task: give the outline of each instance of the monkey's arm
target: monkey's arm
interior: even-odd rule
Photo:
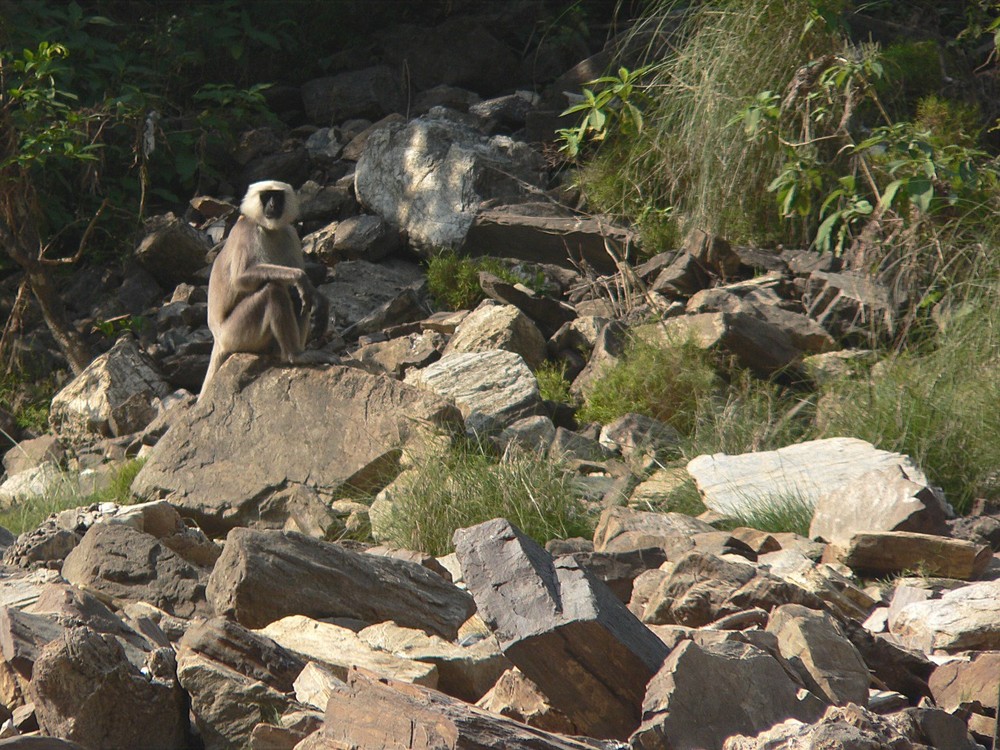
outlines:
[[[275,282],[298,287],[307,284],[311,285],[304,270],[289,266],[265,263],[256,263],[243,268],[234,275],[232,283],[240,292],[248,292],[255,291],[266,283]]]

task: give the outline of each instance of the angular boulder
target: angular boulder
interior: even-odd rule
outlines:
[[[285,616],[297,614],[315,618],[344,617],[371,623],[393,620],[399,624],[422,629],[451,640],[475,608],[471,596],[418,564],[386,557],[357,553],[335,544],[320,541],[297,533],[238,528],[229,532],[223,553],[213,570],[206,592],[216,614],[231,617],[248,628],[261,628]]]
[[[791,679],[777,659],[766,652],[747,643],[729,642],[700,646],[692,641],[685,641],[673,650],[659,671],[649,683],[644,703],[642,723],[630,740],[633,750],[720,750],[728,737],[744,733],[755,734],[789,718],[805,722],[815,721],[823,712],[823,703]]]
[[[150,358],[142,352],[131,335],[119,339],[109,351],[99,356],[80,374],[55,395],[52,401],[49,420],[52,426],[60,434],[76,438],[101,436],[108,437],[132,434],[146,427],[158,414],[160,400],[172,391]]]
[[[123,524],[104,524],[95,524],[66,558],[62,567],[63,577],[69,582],[112,601],[122,603],[132,601],[147,602],[171,614],[188,617],[209,612],[205,598],[205,589],[208,578],[207,570],[189,563],[149,534],[143,533]]]
[[[868,668],[858,651],[829,614],[808,609],[799,605],[790,604],[777,607],[770,614],[767,631],[776,634],[780,652],[813,693],[834,705],[855,704],[867,707],[870,678]]]
[[[350,488],[375,489],[388,483],[398,472],[400,455],[433,434],[461,429],[461,418],[455,406],[437,397],[389,378],[346,367],[269,367],[267,360],[249,355],[233,355],[222,367],[198,406],[184,414],[158,442],[133,484],[133,492],[150,497],[170,496],[171,503],[208,533],[215,534],[252,521],[280,527],[286,523],[296,488],[308,490],[320,497],[336,497]]]
[[[890,633],[904,639],[904,643],[928,652],[937,649],[954,652],[966,650],[1000,650],[1000,607],[996,606],[1000,598],[1000,581],[983,581],[946,592],[941,598],[912,603],[904,607],[889,620]]]
[[[536,325],[516,307],[487,301],[481,304],[460,323],[445,349],[444,354],[505,350],[519,354],[533,371],[544,361],[546,353],[546,342]]]
[[[840,562],[855,570],[877,576],[894,574],[909,570],[922,570],[926,575],[967,580],[975,579],[986,569],[993,557],[990,547],[965,540],[900,531],[857,532],[840,545],[829,545],[824,555],[824,559]]]
[[[843,544],[856,532],[881,531],[904,531],[928,534],[944,534],[947,529],[946,521],[953,513],[938,491],[929,486],[912,481],[900,465],[862,475],[820,496],[817,500],[809,532],[810,539],[821,538],[831,543]]]
[[[292,702],[293,683],[306,663],[268,638],[253,633],[236,623],[220,618],[212,618],[190,628],[179,641],[177,653],[177,674],[180,684],[190,696],[191,710],[206,750],[230,750],[235,747],[247,747],[251,733],[257,724],[281,714]]]
[[[469,126],[445,118],[426,115],[405,123],[394,123],[371,134],[357,164],[355,187],[359,201],[369,210],[406,231],[412,244],[419,248],[458,247],[463,241],[481,202],[491,198],[513,199],[526,194],[523,185],[538,185],[541,168],[540,155],[525,144],[504,136],[484,137]]]
[[[176,680],[176,664],[172,648],[157,649],[150,654],[144,672],[130,663],[123,648],[114,637],[82,627],[69,630],[44,648],[35,663],[29,690],[40,728],[44,734],[78,742],[87,747],[123,750],[142,747],[151,750],[182,750],[188,747],[188,727],[186,699]]]
[[[522,357],[514,352],[499,350],[450,354],[421,370],[412,370],[406,375],[405,383],[426,388],[444,398],[453,400],[461,410],[468,430],[480,435],[495,432],[524,417],[542,414],[543,408],[537,381]]]
[[[554,706],[566,714],[582,732],[597,738],[626,738],[639,725],[644,686],[668,654],[667,646],[642,624],[608,588],[567,557],[554,558],[505,519],[497,519],[455,532],[454,542],[465,580],[476,601],[479,613],[495,633],[506,656],[547,695]]]

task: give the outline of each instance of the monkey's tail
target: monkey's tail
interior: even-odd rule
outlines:
[[[214,342],[208,368],[197,400],[200,401],[204,395],[208,385],[225,358],[225,354],[218,342]]]

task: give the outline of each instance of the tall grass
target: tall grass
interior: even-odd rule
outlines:
[[[826,389],[819,414],[823,435],[853,435],[869,441],[881,448],[903,452],[913,457],[935,483],[940,484],[957,510],[966,511],[976,497],[1000,491],[1000,410],[1000,314],[996,292],[968,299],[964,315],[947,326],[925,350],[909,351],[889,356],[872,369],[868,377],[835,382]]]
[[[691,430],[704,401],[711,398],[720,383],[709,355],[692,342],[680,341],[673,344],[655,343],[636,337],[628,344],[620,361],[595,382],[577,418],[583,421],[596,421],[605,424],[629,412],[638,413],[668,423],[683,434]]]
[[[837,48],[841,42],[817,23],[806,29],[813,3],[808,0],[733,0],[725,3],[701,3],[686,14],[679,34],[673,36],[674,47],[654,65],[649,91],[656,103],[645,113],[645,127],[637,138],[613,141],[582,173],[582,186],[597,210],[622,214],[634,219],[646,212],[673,208],[682,233],[695,226],[735,239],[780,239],[787,228],[781,225],[768,186],[786,156],[775,139],[749,144],[741,125],[732,121],[754,95],[762,91],[783,92],[799,66]],[[682,4],[674,0],[659,0],[634,32],[643,35],[656,27],[664,27]]]
[[[391,493],[392,509],[382,535],[388,543],[437,555],[447,554],[454,548],[451,539],[455,530],[473,525],[498,517],[505,517],[540,544],[554,538],[592,536],[595,519],[589,514],[574,484],[574,476],[559,464],[527,451],[512,450],[499,459],[489,455],[474,443],[463,443],[449,449],[438,461],[424,463],[423,468],[415,470]]]
[[[98,491],[88,493],[81,490],[79,479],[67,474],[56,490],[41,496],[29,497],[10,508],[0,512],[0,525],[15,534],[19,534],[35,529],[52,514],[65,510],[97,503],[112,502],[122,505],[135,503],[135,499],[131,492],[131,484],[144,463],[144,459],[127,461],[114,471],[107,487]]]

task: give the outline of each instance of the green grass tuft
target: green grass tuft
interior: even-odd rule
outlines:
[[[122,505],[132,504],[137,500],[131,493],[131,484],[144,463],[144,458],[125,462],[112,476],[109,485],[104,489],[91,493],[82,493],[77,478],[67,475],[57,491],[47,495],[28,498],[10,509],[0,512],[0,525],[15,534],[19,534],[35,529],[45,521],[51,514],[70,509],[105,502],[112,502]]]
[[[683,433],[690,431],[696,423],[698,413],[704,401],[712,397],[720,382],[710,361],[710,356],[691,342],[679,342],[669,345],[657,345],[635,337],[629,344],[619,362],[595,382],[578,414],[580,421],[595,421],[606,424],[627,413],[638,413],[663,421]]]
[[[451,448],[439,461],[426,463],[424,468],[416,470],[392,492],[392,513],[382,534],[388,543],[437,555],[446,554],[453,550],[452,535],[456,529],[470,526],[498,517],[505,517],[540,544],[554,538],[592,536],[594,521],[579,498],[572,474],[558,464],[525,451],[510,451],[501,459],[494,458],[472,443]]]

